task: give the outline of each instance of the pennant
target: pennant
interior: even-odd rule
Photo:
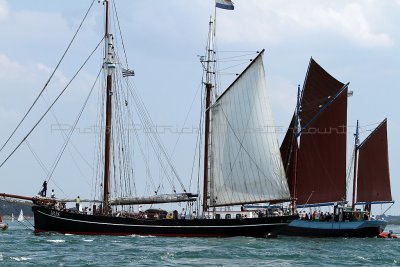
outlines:
[[[232,1],[230,0],[216,0],[216,7],[229,10],[234,10],[234,6]]]

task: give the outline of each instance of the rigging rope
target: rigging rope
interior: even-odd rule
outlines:
[[[125,60],[126,67],[130,66],[128,64],[128,60],[125,47],[122,35],[122,33],[119,20],[118,15],[117,9],[115,3],[115,1],[112,1],[115,12],[116,18],[117,23],[120,35],[121,41],[121,42],[123,49]]]
[[[103,37],[92,52],[87,58],[69,82],[60,93],[52,103],[50,106],[40,118],[37,122],[22,140],[18,144],[6,158],[0,165],[0,169],[9,159],[17,150],[21,145],[30,135],[48,113],[63,94],[72,82],[83,68],[100,45],[104,39],[104,37]]]
[[[157,132],[150,131],[151,137],[154,137],[149,139],[151,144],[153,148],[153,150],[157,155],[159,161],[163,168],[167,178],[172,186],[172,181],[165,167],[160,155],[156,152],[158,147],[161,153],[167,162],[166,162],[177,179],[182,189],[186,192],[185,188],[175,168],[172,163],[171,159],[167,152],[165,148],[159,139]],[[144,104],[140,97],[130,85],[129,90],[130,94],[132,95],[136,103],[135,107],[136,107],[141,121],[144,126],[148,129],[153,129],[154,125],[148,112],[144,105]],[[175,191],[175,188],[172,189]]]
[[[36,98],[23,117],[16,127],[7,139],[0,149],[0,153],[8,143],[12,137],[19,128],[37,102],[38,100],[45,90],[53,77],[55,73],[58,69],[64,58],[69,50],[71,46],[82,26],[85,20],[95,1],[96,0],[93,0],[85,14],[83,19],[77,29],[73,37],[56,66],[37,97]]]
[[[98,74],[84,103],[73,125],[73,127],[71,127],[70,131],[66,137],[66,139],[61,149],[48,174],[45,181],[49,181],[51,179],[54,172],[69,142],[76,127],[77,123],[78,123],[83,112],[86,106],[95,86],[101,73],[102,69],[103,68],[101,68]]]

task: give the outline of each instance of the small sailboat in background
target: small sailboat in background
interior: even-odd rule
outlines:
[[[11,222],[14,222],[14,214],[12,212],[11,217]]]
[[[17,220],[19,221],[17,222],[23,222],[24,221],[24,217],[22,209],[21,209],[20,213]]]

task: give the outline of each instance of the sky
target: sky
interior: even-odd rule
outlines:
[[[264,63],[274,116],[275,125],[284,127],[288,125],[296,101],[297,85],[303,85],[310,56],[342,83],[349,83],[354,95],[349,99],[348,120],[349,124],[348,153],[350,158],[352,147],[352,133],[356,120],[360,120],[362,141],[384,118],[388,119],[389,156],[393,200],[400,201],[399,158],[400,116],[398,110],[400,66],[399,0],[347,0],[327,1],[307,0],[303,1],[255,0],[235,0],[235,11],[217,10],[217,44],[220,51],[253,51],[265,49]],[[155,123],[170,127],[198,127],[202,70],[198,55],[204,55],[210,16],[214,14],[214,0],[197,0],[189,1],[169,0],[141,1],[115,0],[130,67],[136,71],[134,81]],[[43,87],[69,42],[92,1],[51,1],[47,0],[25,1],[0,0],[0,78],[1,82],[0,91],[0,143],[4,142]],[[31,136],[0,170],[1,192],[31,196],[37,193],[45,176],[39,161],[49,168],[58,153],[60,135],[55,126],[55,117],[62,123],[69,123],[74,117],[98,72],[102,60],[100,55],[97,60],[92,60],[75,81],[72,88],[63,98],[64,105],[56,105],[52,114],[48,116]],[[103,5],[96,1],[77,39],[33,113],[0,156],[2,161],[27,132],[63,86],[70,80],[76,70],[98,42],[103,30]],[[83,165],[94,165],[92,148],[85,145],[94,135],[81,133],[93,126],[85,120],[80,126],[84,130],[74,133],[73,142],[87,160],[77,171],[72,157],[65,157],[49,186],[64,196],[74,197],[77,193],[82,197],[89,197],[93,167]],[[171,157],[184,182],[191,174],[196,135],[194,131],[181,138]],[[173,131],[168,131],[160,137],[171,152],[178,137]],[[400,214],[399,201],[387,213]],[[97,108],[89,105],[88,113],[95,113]],[[385,211],[388,206],[378,206],[376,212]],[[227,76],[222,87],[235,77]],[[280,142],[285,132],[278,132]]]

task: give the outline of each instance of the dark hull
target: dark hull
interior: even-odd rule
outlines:
[[[40,206],[33,206],[32,209],[34,213],[34,224],[35,232],[53,232],[88,235],[140,235],[163,236],[213,237],[224,237],[241,236],[264,237],[276,235],[279,230],[288,225],[288,223],[298,216],[281,216],[257,218],[237,219],[200,219],[186,220],[166,219],[156,220],[101,216],[88,215],[62,211]]]
[[[338,222],[322,222],[314,221],[294,220],[286,227],[281,229],[279,232],[280,235],[296,236],[311,237],[376,237],[383,231],[387,224],[387,222],[382,220],[360,221]]]

